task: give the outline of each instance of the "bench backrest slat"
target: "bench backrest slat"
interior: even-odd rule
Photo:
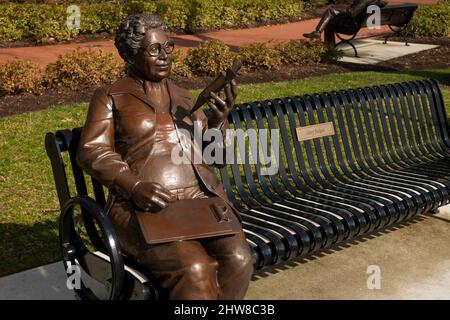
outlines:
[[[381,25],[402,26],[408,23],[418,6],[413,4],[412,5],[402,4],[397,5],[388,5],[381,8],[380,13],[381,14],[380,21]],[[360,27],[367,27],[367,18],[371,15],[366,13],[364,21]]]
[[[386,5],[380,9],[380,26],[388,26],[400,28],[405,27],[410,21],[414,13],[417,8],[417,4],[395,4],[391,5]],[[353,19],[347,16],[337,16],[335,21],[331,24],[336,33],[346,34],[349,35],[358,33],[360,29],[368,27],[367,23],[369,18],[372,24],[373,20],[371,17],[374,13],[365,11]]]
[[[281,133],[281,147],[284,152],[279,164],[281,177],[263,177],[260,172],[265,165],[230,164],[231,170],[222,169],[222,175],[226,175],[226,181],[236,180],[238,187],[226,182],[226,188],[233,188],[237,200],[252,205],[253,201],[262,197],[263,193],[255,191],[280,192],[276,179],[284,179],[286,174],[293,181],[302,181],[304,192],[310,188],[318,188],[325,183],[324,175],[333,176],[344,173],[350,175],[362,168],[382,166],[394,162],[419,163],[426,159],[437,159],[447,152],[449,135],[445,111],[439,89],[435,82],[427,80],[391,85],[384,85],[367,88],[280,99],[255,103],[244,104],[232,112],[230,123],[234,128],[242,128],[244,120],[247,126],[261,129],[262,118],[266,119],[265,129],[279,129]],[[299,142],[295,137],[295,126],[303,126],[332,121],[336,131],[336,135]],[[241,159],[249,158],[252,154],[247,145],[247,150],[239,149]],[[252,124],[250,118],[260,119],[259,126]],[[244,183],[252,187],[246,192]],[[232,191],[226,190],[230,196]]]

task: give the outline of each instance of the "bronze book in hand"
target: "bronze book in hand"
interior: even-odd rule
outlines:
[[[206,87],[200,94],[194,106],[190,112],[193,113],[208,101],[211,97],[211,92],[217,93],[221,90],[228,84],[236,77],[238,72],[242,66],[242,63],[238,58],[233,61],[232,67],[220,73],[211,84]]]

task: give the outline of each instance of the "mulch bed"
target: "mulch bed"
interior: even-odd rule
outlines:
[[[450,38],[436,39],[426,38],[412,41],[410,42],[430,43],[439,44],[440,47],[394,59],[374,65],[364,65],[338,62],[315,64],[311,64],[299,67],[295,66],[285,65],[275,72],[272,70],[264,70],[256,72],[245,73],[238,76],[237,81],[240,83],[257,83],[275,81],[275,82],[288,80],[299,79],[315,76],[353,71],[391,71],[433,69],[446,69],[450,68]],[[94,86],[74,89],[57,89],[46,90],[42,95],[24,94],[12,96],[7,96],[0,98],[0,117],[3,117],[26,112],[44,109],[54,105],[64,104],[83,103],[88,102],[95,89]],[[210,77],[196,77],[187,78],[175,76],[172,78],[181,86],[188,89],[196,89],[205,87],[213,79]]]

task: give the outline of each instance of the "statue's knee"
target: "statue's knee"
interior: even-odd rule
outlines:
[[[250,250],[246,250],[246,248],[240,248],[233,253],[230,258],[232,267],[233,268],[238,272],[251,273],[253,272],[253,268],[255,261],[255,259],[251,253]]]
[[[255,258],[251,253],[250,251],[247,251],[244,256],[242,260],[242,264],[244,269],[248,271],[251,275],[252,274],[254,270],[254,264],[256,263]]]
[[[207,280],[211,277],[215,277],[218,266],[218,262],[212,259],[203,258],[198,259],[194,259],[187,261],[183,262],[184,266],[183,268],[185,275],[190,277],[199,281]]]

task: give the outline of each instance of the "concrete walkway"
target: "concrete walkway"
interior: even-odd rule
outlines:
[[[363,40],[352,41],[356,47],[358,52],[358,57],[354,57],[354,50],[347,44],[342,44],[337,47],[343,51],[343,55],[339,60],[343,62],[362,64],[374,64],[411,54],[420,52],[425,50],[429,50],[438,47],[438,45],[421,44],[417,43],[412,43],[407,46],[406,47],[404,42],[399,42],[389,41],[385,45],[383,40],[375,40],[367,39]]]
[[[302,34],[313,30],[320,19],[310,19],[291,23],[253,28],[233,30],[223,30],[191,35],[172,35],[177,47],[185,50],[207,40],[217,39],[223,41],[232,48],[235,49],[250,43],[272,41],[275,43],[304,38]],[[56,61],[59,55],[68,53],[78,48],[82,50],[93,49],[101,49],[107,52],[113,52],[119,60],[120,58],[112,40],[108,41],[101,41],[52,45],[22,48],[0,48],[0,62],[22,59],[28,59],[37,63],[43,67],[49,63]],[[389,3],[401,3],[406,2],[424,4],[434,4],[438,0],[414,0],[408,1],[394,0],[390,0]],[[365,29],[360,34],[367,34],[371,30]]]
[[[280,267],[270,268],[263,274],[257,274],[251,283],[246,299],[405,299],[450,299],[450,226],[450,206],[441,208],[437,215],[422,215],[407,225],[395,228],[353,243],[342,245],[342,248],[322,252],[312,257],[301,259]],[[27,299],[70,300],[75,298],[74,293],[67,289],[65,273],[61,262],[51,264],[0,278],[0,300],[9,299]],[[376,268],[381,274],[380,289],[369,289],[367,283],[370,275]],[[377,285],[375,281],[369,283]]]
[[[388,231],[347,246],[341,250],[332,250],[328,253],[322,253],[310,259],[300,259],[282,270],[275,268],[269,277],[262,276],[250,286],[246,298],[251,299],[331,299],[335,300],[346,299],[450,299],[450,248],[448,244],[450,240],[450,205],[436,215],[419,216],[418,219],[408,225]],[[374,275],[374,269],[381,275],[379,289],[374,288],[377,283],[369,276]]]

